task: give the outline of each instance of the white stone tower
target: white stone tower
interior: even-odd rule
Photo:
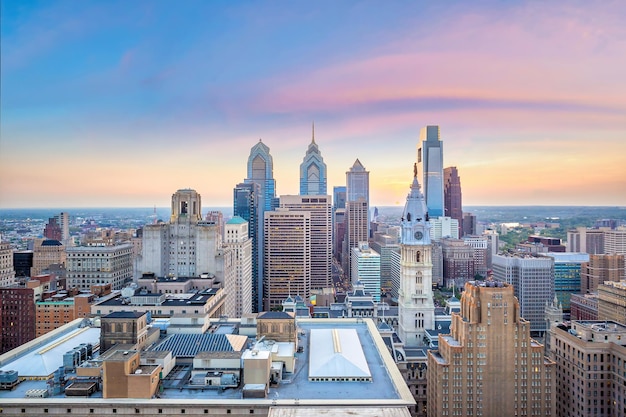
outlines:
[[[434,328],[434,307],[432,289],[432,248],[430,238],[430,226],[427,220],[427,211],[424,196],[417,178],[417,165],[414,165],[414,176],[404,210],[401,225],[402,229],[400,246],[401,250],[401,258],[400,263],[401,277],[398,301],[399,315],[398,335],[405,345],[410,347],[423,346],[425,330]]]

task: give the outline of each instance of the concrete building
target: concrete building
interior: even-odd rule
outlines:
[[[424,193],[429,216],[434,217],[445,216],[444,209],[444,185],[443,162],[443,143],[440,138],[440,131],[439,126],[425,126],[420,131],[419,142],[417,152],[417,163],[422,174],[422,181],[424,188]]]
[[[303,161],[300,166],[300,195],[327,195],[327,169],[315,140],[315,136],[314,125],[312,127],[312,139],[309,145]]]
[[[616,282],[608,281],[598,286],[598,320],[611,320],[619,323],[626,324],[626,280]]]
[[[450,217],[438,216],[440,217],[430,217],[429,220],[431,227],[430,232],[431,240],[436,241],[440,240],[443,238],[450,238],[457,239],[460,237],[459,232],[459,224],[458,220]]]
[[[350,257],[352,252],[352,248],[358,247],[359,242],[369,241],[369,229],[370,225],[369,212],[369,171],[367,171],[358,159],[346,174],[346,209],[344,222],[346,226],[344,242],[342,248],[342,264],[344,271],[346,271],[350,280],[352,280],[350,267],[351,263]]]
[[[481,416],[554,415],[556,404],[555,363],[544,356],[544,347],[530,338],[530,323],[520,316],[520,308],[511,285],[490,281],[484,282],[472,281],[465,284],[465,290],[461,298],[461,313],[453,313],[450,334],[439,334],[438,350],[428,350],[427,387],[427,404],[429,417],[452,415],[463,416]]]
[[[610,321],[572,321],[570,326],[558,325],[551,327],[550,336],[552,341],[550,355],[556,363],[556,384],[557,400],[555,409],[552,415],[559,417],[584,417],[589,416],[610,417],[622,417],[626,415],[626,348],[623,343],[626,338],[626,327],[622,324]]]
[[[617,282],[626,278],[625,269],[625,256],[621,254],[605,255],[607,254],[595,254],[589,256],[589,260],[581,265],[581,291],[584,293],[592,293],[597,291],[598,285],[606,281],[610,281]]]
[[[130,243],[113,246],[86,246],[70,247],[66,248],[67,254],[67,284],[69,288],[75,287],[81,290],[89,291],[92,285],[110,284],[114,290],[120,289],[127,283],[133,281],[133,264],[132,255],[133,247]]]
[[[555,294],[564,311],[569,314],[570,312],[570,295],[581,292],[581,268],[584,263],[589,261],[589,254],[585,253],[562,253],[548,252],[542,256],[551,257],[554,261],[554,288]]]
[[[554,297],[554,262],[552,258],[546,257],[539,257],[528,254],[498,254],[493,259],[493,279],[513,286],[520,308],[520,316],[530,322],[530,332],[542,333],[546,331],[544,312],[546,304],[550,303]]]
[[[463,237],[464,243],[473,249],[474,272],[486,278],[487,273],[490,268],[488,265],[489,253],[490,250],[489,245],[489,238],[484,235],[476,236],[478,235],[467,235]]]
[[[401,226],[402,230],[400,242],[401,254],[400,269],[401,279],[398,300],[398,335],[406,347],[424,346],[425,341],[425,330],[434,328],[434,306],[432,290],[432,247],[430,237],[430,226],[427,220],[427,211],[426,202],[417,178],[417,165],[415,165],[413,178],[403,212]]]
[[[217,273],[221,246],[219,226],[213,222],[208,222],[202,219],[202,211],[201,196],[193,189],[181,189],[172,195],[171,204],[171,213],[169,222],[146,225],[143,230],[143,263],[142,272],[153,273],[158,276],[198,276],[203,273]]]
[[[393,256],[400,253],[400,247],[397,238],[380,232],[376,232],[373,239],[370,243],[371,248],[380,255],[380,268],[381,288],[388,290],[394,288],[392,274],[392,270],[396,269],[399,271],[399,257]],[[399,288],[399,280],[396,284],[395,293],[392,289],[392,297],[397,298],[397,291]],[[395,266],[392,264],[396,262]]]
[[[359,242],[359,244],[356,248],[352,248],[351,261],[351,274],[353,286],[360,282],[364,286],[365,290],[373,295],[375,302],[380,302],[381,296],[380,261],[380,254],[370,248],[368,242]]]
[[[579,227],[575,229],[567,231],[567,242],[566,247],[568,252],[583,252],[594,255],[597,254],[604,254],[604,231],[600,229],[592,229],[584,227]]]
[[[462,193],[460,177],[459,178],[457,167],[454,166],[445,168],[443,172],[444,176],[444,215],[457,220],[458,224],[458,235],[462,236],[463,227],[462,226],[463,217],[462,202]]]
[[[306,300],[310,298],[311,278],[311,213],[306,211],[291,211],[287,209],[278,209],[274,211],[265,212],[264,231],[265,240],[264,269],[264,312],[280,308],[283,302],[290,294],[299,295]]]
[[[41,274],[53,264],[65,265],[66,261],[66,254],[65,247],[59,240],[45,239],[35,239],[33,242],[33,265],[30,271],[30,276],[33,277]]]
[[[15,271],[13,265],[13,251],[9,243],[0,241],[0,287],[4,286],[11,285],[15,282]]]
[[[233,252],[235,261],[234,274],[234,279],[226,280],[224,286],[227,300],[225,304],[225,308],[226,314],[230,317],[241,317],[252,312],[253,301],[252,300],[252,240],[249,236],[249,223],[239,216],[235,216],[225,224],[225,229],[224,244]]]
[[[311,246],[311,253],[310,257],[311,267],[311,280],[310,289],[316,289],[329,288],[333,286],[331,273],[332,259],[332,218],[331,197],[328,195],[282,195],[279,200],[280,207],[293,211],[305,211],[310,213],[310,222],[311,232],[310,236]]]
[[[451,288],[453,287],[462,288],[467,281],[474,279],[475,272],[474,265],[474,249],[470,246],[465,244],[465,240],[446,238],[441,240],[443,265],[443,278],[445,286]]]
[[[626,255],[626,227],[621,226],[613,230],[604,230],[604,253],[611,255],[611,254]]]

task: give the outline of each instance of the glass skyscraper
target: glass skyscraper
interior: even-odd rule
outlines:
[[[250,183],[243,183],[237,184],[233,191],[233,216],[238,216],[249,222],[248,230],[252,245],[252,307],[253,312],[258,312],[259,294],[259,282],[262,282],[262,275],[259,275],[260,272],[258,267],[259,263],[258,238],[259,222],[258,214],[259,206],[258,197],[260,194],[260,186],[252,182]]]
[[[308,148],[303,161],[300,166],[300,195],[327,195],[327,169],[315,140],[314,135],[314,125],[313,127],[312,140]]]
[[[443,143],[440,139],[440,131],[439,126],[426,126],[420,130],[420,141],[418,145],[417,162],[421,170],[423,177],[424,190],[429,217],[434,217],[445,216],[444,209],[443,145]]]

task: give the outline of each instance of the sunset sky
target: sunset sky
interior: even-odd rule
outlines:
[[[311,123],[315,121],[315,138],[329,171],[328,188],[345,184],[345,174],[357,157],[370,172],[371,205],[403,205],[411,182],[420,127],[439,124],[444,145],[444,166],[457,166],[461,177],[464,205],[626,205],[626,4],[623,0],[530,2],[332,1],[39,1],[1,0],[0,207],[168,207],[172,193],[181,188],[195,188],[202,196],[203,206],[231,206],[233,185],[244,180],[249,149],[260,139],[271,148],[278,194],[298,194],[299,165],[311,140]]]

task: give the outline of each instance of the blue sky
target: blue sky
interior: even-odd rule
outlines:
[[[458,166],[466,204],[535,204],[626,205],[626,28],[626,4],[620,1],[522,2],[358,2],[96,1],[1,1],[0,207],[166,206],[175,189],[191,187],[201,192],[205,206],[231,205],[233,186],[245,178],[248,152],[260,137],[272,152],[278,194],[298,193],[298,168],[311,138],[311,123],[315,120],[316,140],[329,169],[329,187],[345,184],[345,173],[357,157],[370,172],[372,204],[389,205],[404,202],[411,178],[419,131],[424,125],[441,125],[445,166]]]

